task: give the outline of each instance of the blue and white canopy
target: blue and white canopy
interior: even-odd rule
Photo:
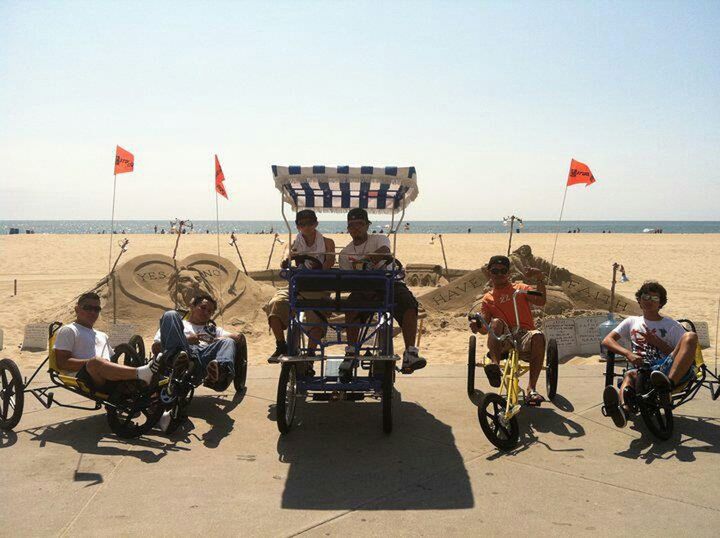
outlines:
[[[272,169],[276,188],[282,192],[283,201],[289,204],[293,210],[312,209],[318,212],[345,212],[352,208],[362,207],[372,213],[393,213],[408,207],[418,194],[417,180],[415,167],[382,167],[364,166],[360,167],[340,166],[281,166],[273,165]]]

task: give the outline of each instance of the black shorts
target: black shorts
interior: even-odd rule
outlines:
[[[110,395],[112,395],[123,382],[121,381],[108,381],[106,380],[104,384],[100,386],[96,385],[86,368],[87,364],[86,362],[76,374],[76,379],[84,384],[88,389],[94,393],[98,392]]]
[[[413,310],[418,311],[419,303],[403,281],[395,281],[393,285],[394,299],[394,306],[392,309],[393,316],[400,326],[402,326],[402,321],[405,313],[409,310]],[[371,297],[378,297],[378,293],[352,292],[348,298],[349,300],[366,298]],[[370,312],[362,312],[359,317],[363,322],[368,319]]]

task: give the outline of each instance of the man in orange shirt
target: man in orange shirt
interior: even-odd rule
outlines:
[[[536,384],[542,369],[545,350],[545,338],[543,333],[536,329],[530,305],[544,306],[546,301],[545,275],[538,268],[528,268],[525,273],[525,277],[535,279],[537,283],[536,289],[543,296],[518,295],[516,300],[517,304],[519,322],[520,359],[530,363],[530,373],[525,402],[529,405],[538,406],[545,399],[536,391]],[[481,314],[496,335],[500,335],[511,331],[517,326],[512,294],[517,290],[532,290],[534,287],[521,283],[512,283],[509,276],[510,260],[507,256],[498,255],[491,257],[487,267],[488,276],[493,290],[484,295],[481,301]],[[489,334],[488,339],[489,358],[493,361],[484,368],[491,386],[500,387],[502,374],[499,365],[503,353],[512,348],[512,342],[508,340],[501,342]],[[472,332],[487,333],[485,327],[472,321],[470,325]]]

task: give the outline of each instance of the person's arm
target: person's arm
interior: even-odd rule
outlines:
[[[80,359],[72,357],[71,351],[65,350],[55,349],[55,354],[57,366],[59,370],[76,372],[80,370],[89,359]]]
[[[526,276],[536,280],[536,291],[542,293],[542,296],[527,295],[528,303],[541,307],[545,305],[547,299],[546,294],[545,275],[540,269],[534,268],[528,268],[525,273]]]
[[[621,337],[619,333],[612,331],[603,339],[602,344],[604,346],[611,352],[624,357],[630,362],[636,366],[642,364],[642,359],[627,349],[620,345],[619,341]]]
[[[489,324],[492,320],[492,316],[490,312],[489,307],[485,299],[481,301],[480,313],[484,320]],[[473,333],[479,333],[483,335],[487,334],[487,330],[483,323],[478,324],[474,319],[470,323],[470,328]]]
[[[644,332],[640,333],[640,334],[645,340],[647,344],[657,349],[662,353],[666,355],[670,353],[674,350],[675,346],[668,343],[654,333],[643,323],[643,328]]]
[[[325,250],[325,260],[323,264],[323,269],[329,269],[333,267],[335,263],[335,244],[333,240],[329,238],[324,238]]]

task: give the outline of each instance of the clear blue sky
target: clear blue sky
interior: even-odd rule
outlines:
[[[649,219],[718,220],[720,207],[720,2],[17,2],[5,0],[0,7],[0,219],[109,219],[115,144],[136,153],[136,172],[118,176],[117,219],[214,218],[213,153],[220,155],[231,201],[221,200],[221,219],[273,219],[279,216],[279,196],[272,186],[270,164],[416,165],[421,193],[409,219],[494,219],[513,212],[529,219],[556,219],[571,157],[589,164],[599,183],[569,188],[566,219]]]

